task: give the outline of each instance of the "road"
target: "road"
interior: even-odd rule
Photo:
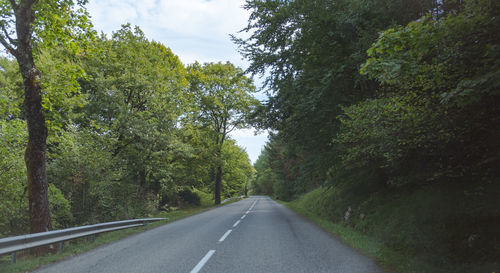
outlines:
[[[52,265],[41,268],[35,272],[53,273],[116,272],[126,273],[153,272],[215,272],[219,273],[232,272],[292,272],[383,273],[371,260],[345,245],[315,225],[299,216],[282,205],[267,197],[253,196],[246,199],[198,214],[112,243]]]

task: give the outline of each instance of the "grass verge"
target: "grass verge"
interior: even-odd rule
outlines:
[[[326,231],[331,233],[336,237],[346,244],[352,247],[373,260],[387,272],[401,272],[410,273],[433,272],[442,272],[441,270],[425,263],[416,260],[402,252],[396,251],[390,248],[373,238],[344,225],[339,224],[319,215],[307,208],[308,196],[307,195],[291,202],[277,201],[286,206],[305,218],[315,223]]]
[[[62,253],[49,254],[41,257],[34,257],[29,255],[28,251],[16,253],[17,257],[17,260],[15,264],[10,264],[10,255],[0,256],[0,272],[7,273],[14,273],[31,271],[39,267],[65,259],[90,250],[95,248],[132,235],[178,220],[209,210],[218,206],[202,204],[202,207],[194,207],[186,208],[169,212],[160,212],[152,217],[164,217],[168,218],[168,221],[161,221],[152,223],[141,227],[128,229],[96,235],[95,239],[92,243],[88,238],[83,238],[65,242]],[[223,205],[229,204],[233,202],[228,202]]]

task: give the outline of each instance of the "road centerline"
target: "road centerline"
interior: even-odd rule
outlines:
[[[238,220],[233,224],[233,228],[237,226],[241,221],[242,220]]]
[[[209,250],[207,253],[200,261],[190,272],[191,273],[198,273],[203,267],[206,263],[216,251],[214,250]]]
[[[226,238],[232,231],[230,228],[218,241],[219,243],[224,241]]]

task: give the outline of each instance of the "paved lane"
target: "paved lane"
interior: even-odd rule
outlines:
[[[333,237],[311,223],[298,216],[290,210],[267,197],[255,196],[147,231],[102,247],[50,266],[42,268],[35,272],[79,272],[203,272],[322,272],[355,273],[368,272],[379,273],[383,272],[369,259],[339,242]]]

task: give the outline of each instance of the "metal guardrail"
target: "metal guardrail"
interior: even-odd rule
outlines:
[[[15,253],[18,251],[51,244],[60,243],[60,252],[62,249],[62,242],[83,237],[90,236],[101,233],[141,226],[147,223],[161,220],[165,220],[168,218],[143,218],[141,219],[137,219],[111,222],[89,225],[58,230],[11,237],[9,237],[0,239],[0,255],[11,254],[12,256],[12,263],[15,263]]]

